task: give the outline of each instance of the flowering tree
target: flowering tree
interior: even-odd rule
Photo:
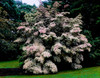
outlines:
[[[84,60],[82,53],[86,50],[90,51],[91,44],[89,43],[88,42],[87,38],[82,34],[79,33],[83,30],[81,30],[80,26],[82,23],[81,19],[81,15],[79,15],[75,18],[69,18],[65,16],[70,13],[68,12],[57,12],[56,10],[58,6],[59,8],[59,3],[55,2],[52,9],[49,5],[48,8],[45,8],[41,6],[36,13],[37,16],[33,19],[35,19],[34,23],[22,23],[20,24],[22,25],[17,28],[20,33],[22,33],[22,37],[21,37],[14,41],[17,42],[25,42],[25,46],[22,48],[24,52],[23,57],[24,61],[23,68],[26,72],[31,72],[34,74],[43,74],[54,73],[58,72],[58,68],[57,65],[60,64],[64,59],[64,62],[69,63],[70,63],[71,67],[75,69],[79,69],[82,68],[81,62]]]

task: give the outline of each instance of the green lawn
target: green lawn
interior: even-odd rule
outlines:
[[[98,67],[93,67],[85,68],[78,70],[71,70],[60,72],[56,74],[46,75],[25,75],[11,76],[0,76],[0,78],[100,78],[100,66],[96,66]],[[13,62],[9,61],[11,62],[0,62],[0,69],[1,67],[8,68],[18,67],[18,61],[11,61]],[[13,63],[13,67],[12,65]]]
[[[15,68],[19,66],[19,64],[18,60],[13,60],[15,61],[6,61],[0,62],[0,68]]]

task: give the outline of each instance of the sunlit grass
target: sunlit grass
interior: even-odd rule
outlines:
[[[14,68],[19,67],[19,64],[18,60],[13,60],[15,61],[6,61],[0,62],[0,68]]]

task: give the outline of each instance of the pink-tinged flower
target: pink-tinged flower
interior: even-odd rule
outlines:
[[[24,26],[20,26],[16,29],[21,30],[19,29],[24,29],[26,27]]]
[[[65,23],[64,22],[63,26],[69,25]]]
[[[40,35],[41,38],[44,38],[48,36],[45,34]]]
[[[71,25],[70,25],[66,23],[65,23],[62,25],[64,29],[65,28],[68,29],[66,28],[71,28]]]
[[[33,64],[32,61],[28,60],[30,61],[28,61],[23,65],[23,69],[28,69],[30,66],[31,65]]]
[[[30,48],[30,46],[26,46],[26,49]]]
[[[25,31],[31,31],[31,28],[27,27],[26,26]]]
[[[53,51],[54,51],[56,55],[61,54],[61,49],[59,49],[63,46],[59,43],[56,43],[53,47]]]
[[[77,27],[79,26],[79,24],[75,24],[72,26]]]
[[[45,29],[47,28],[41,27],[40,26],[39,32],[42,33],[46,33],[47,30]]]
[[[58,17],[62,17],[64,16],[60,13],[55,15]]]
[[[61,37],[64,37],[62,36],[66,37],[71,34],[67,33],[62,33]]]
[[[80,39],[85,42],[88,42],[87,38],[83,35],[80,35]]]
[[[56,65],[54,65],[56,64],[51,61],[49,59],[44,65],[44,67],[48,68],[48,71],[50,71],[54,73],[56,73],[58,70]]]
[[[52,49],[55,51],[57,51],[59,47],[57,45]]]
[[[60,6],[59,2],[56,1],[53,5],[53,7],[57,7],[56,8]]]
[[[56,26],[55,22],[51,22],[50,24],[50,28],[55,27]]]
[[[33,25],[38,25],[43,24],[43,21],[41,21],[36,23]]]
[[[46,12],[45,15],[46,17],[50,17],[50,13],[48,12]]]
[[[42,34],[44,35],[40,35],[40,36],[42,39],[47,40],[50,36],[51,35]]]
[[[54,32],[50,32],[49,34],[54,37],[57,37],[55,33]]]
[[[84,50],[83,49],[79,49],[79,51],[83,52]]]
[[[32,47],[31,47],[33,51],[37,51],[38,50],[38,46],[33,45]]]
[[[65,4],[64,7],[65,8],[69,7],[69,4]]]
[[[89,48],[86,49],[90,52],[92,50]]]
[[[72,63],[72,57],[66,56],[65,55],[64,60],[70,63]]]
[[[29,25],[29,23],[27,22],[23,22],[19,24],[23,25]]]
[[[90,43],[85,43],[81,45],[79,45],[80,48],[84,48],[91,47]]]
[[[37,56],[37,57],[41,55],[39,52],[34,55]]]
[[[57,20],[57,18],[51,18],[51,21]]]
[[[89,43],[87,43],[87,46],[91,47],[93,46]]]
[[[32,53],[33,53],[33,52],[38,50],[38,46],[32,45],[34,46],[27,46],[26,48],[27,54]]]
[[[48,38],[48,36],[44,37],[45,40],[49,39]]]
[[[38,31],[36,32],[32,33],[36,36],[38,35]]]
[[[87,44],[81,44],[83,45],[79,45],[78,48],[82,48],[82,49],[87,47]]]
[[[45,49],[43,46],[39,46],[39,52],[42,53]]]
[[[77,27],[78,28],[74,28],[69,32],[74,33],[81,32],[82,30],[81,29]]]
[[[48,58],[52,56],[49,51],[44,51],[42,54],[43,57]]]

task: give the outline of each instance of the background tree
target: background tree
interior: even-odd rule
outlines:
[[[36,6],[34,5],[32,6],[27,4],[23,4],[19,7],[20,11],[22,11],[28,13],[28,12],[32,12],[32,10],[36,9]]]
[[[17,58],[18,54],[20,54],[18,51],[18,45],[13,43],[13,42],[16,38],[17,37],[16,28],[18,25],[14,23],[16,22],[14,22],[9,19],[7,19],[7,18],[9,14],[5,11],[3,7],[0,7],[0,61],[8,60],[12,60]]]
[[[4,9],[5,10],[8,12],[8,17],[13,20],[18,21],[20,21],[20,11],[16,6],[16,4],[14,0],[1,0],[0,3],[0,4]]]

